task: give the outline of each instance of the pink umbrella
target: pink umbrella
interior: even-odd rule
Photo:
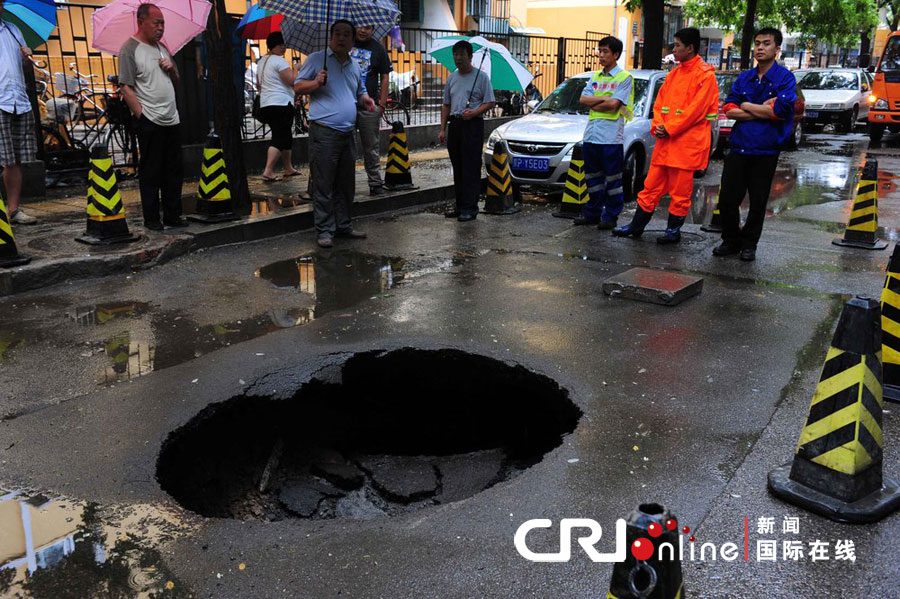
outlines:
[[[206,29],[207,19],[212,6],[207,0],[158,0],[151,2],[162,10],[165,21],[165,31],[161,42],[173,55],[198,34]],[[94,48],[114,55],[118,54],[122,46],[137,30],[136,11],[142,0],[115,0],[108,5],[95,11],[92,16],[93,32],[92,44]]]

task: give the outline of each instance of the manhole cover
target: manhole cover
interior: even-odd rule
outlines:
[[[242,395],[209,407],[166,439],[157,464],[157,477],[162,487],[183,506],[204,516],[245,519],[338,518],[364,519],[397,515],[470,497],[498,483],[509,480],[540,461],[546,453],[561,444],[563,436],[573,431],[582,413],[556,381],[520,366],[455,350],[421,350],[408,348],[388,352],[376,351],[355,354],[342,365],[336,381],[326,382],[314,379],[302,385],[288,401]]]

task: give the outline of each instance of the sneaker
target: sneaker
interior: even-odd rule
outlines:
[[[317,239],[317,245],[322,248],[329,248],[333,247],[333,240],[329,237],[321,237]]]
[[[144,228],[149,230],[158,231],[164,231],[164,226],[161,222],[156,221],[156,222],[144,222]]]
[[[387,194],[387,189],[381,185],[376,186],[370,186],[370,196],[379,196]]]
[[[742,261],[754,261],[756,258],[756,248],[744,248],[740,250],[739,259]]]
[[[19,209],[13,213],[10,218],[10,223],[25,225],[34,224],[37,222],[36,218],[28,215],[21,209]]]
[[[178,219],[174,220],[169,220],[163,219],[163,225],[171,227],[189,227],[189,222],[184,218],[179,217]]]

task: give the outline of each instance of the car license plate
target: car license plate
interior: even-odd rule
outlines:
[[[537,158],[514,156],[512,158],[512,168],[523,171],[540,172],[545,172],[549,170],[549,158]]]
[[[804,115],[808,118],[816,118],[820,115],[817,111],[811,111],[807,110]]]

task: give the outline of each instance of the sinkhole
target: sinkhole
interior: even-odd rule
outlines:
[[[286,399],[242,395],[208,407],[165,439],[157,464],[157,478],[163,489],[185,508],[208,517],[274,521],[289,518],[326,519],[338,518],[365,519],[388,517],[467,498],[514,477],[540,461],[546,453],[560,445],[564,436],[574,431],[582,413],[559,383],[528,368],[453,349],[426,350],[407,348],[389,351],[368,351],[350,355],[331,375],[311,378]]]

